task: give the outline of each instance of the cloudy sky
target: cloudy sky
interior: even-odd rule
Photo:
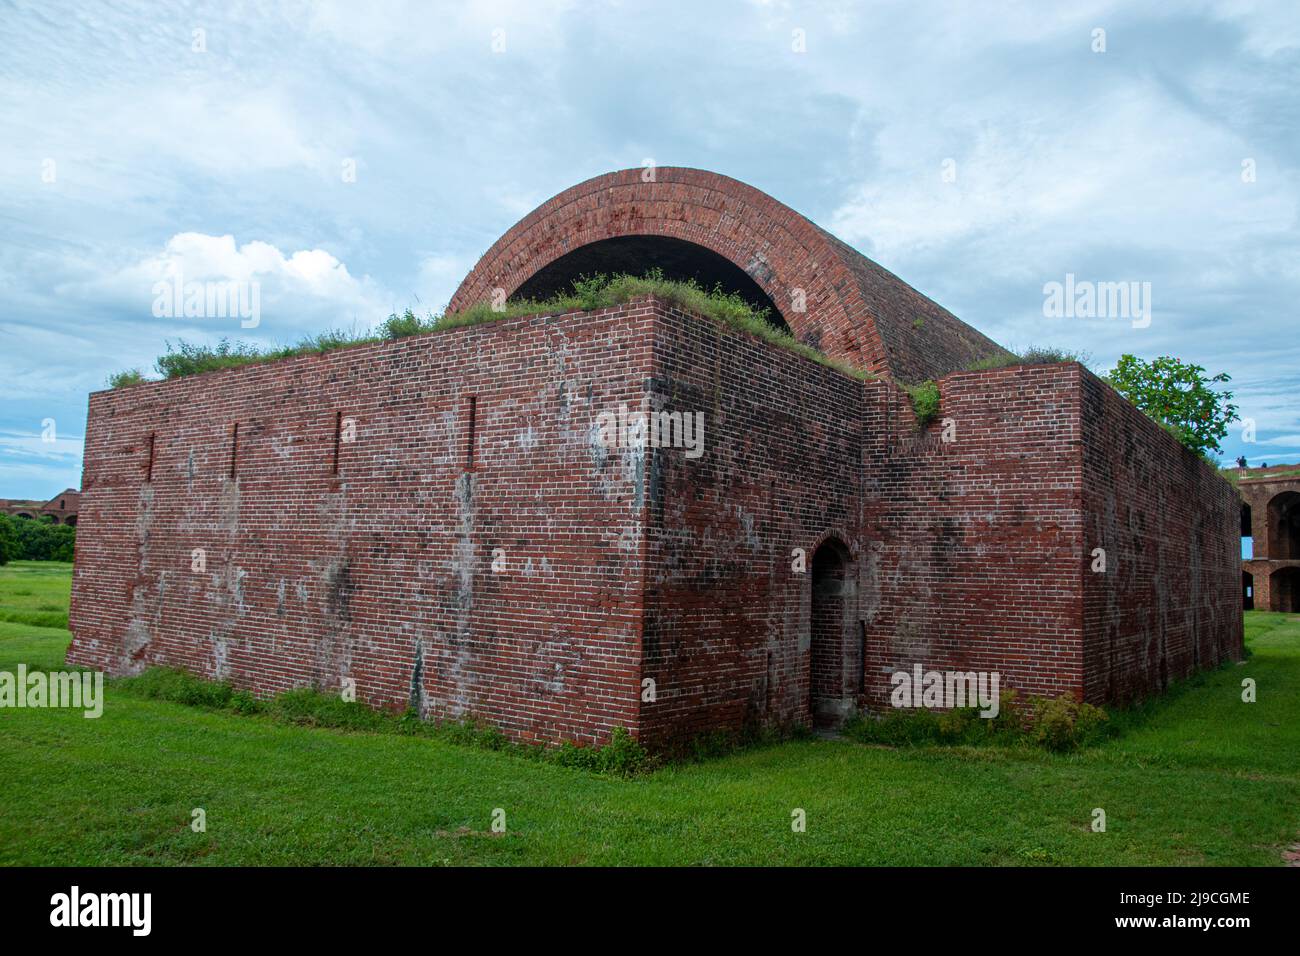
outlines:
[[[1233,375],[1239,406],[1258,426],[1253,444],[1234,431],[1224,453],[1272,463],[1300,460],[1300,228],[1300,19],[1292,2],[950,3],[619,2],[147,4],[0,1],[0,496],[44,498],[78,483],[87,394],[121,368],[150,368],[169,340],[215,340],[224,334],[281,343],[330,327],[365,329],[405,306],[438,310],[491,242],[540,201],[589,176],[646,162],[712,169],[751,183],[828,228],[1006,346],[1081,348],[1102,371],[1121,354],[1172,355]],[[153,283],[178,272],[188,278],[257,280],[262,321],[154,317]],[[1150,282],[1152,321],[1044,317],[1044,285],[1070,275],[1087,282]]]

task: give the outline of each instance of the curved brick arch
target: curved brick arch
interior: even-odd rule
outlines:
[[[849,715],[860,680],[854,677],[862,672],[861,650],[852,638],[852,623],[856,616],[853,561],[848,543],[838,536],[824,537],[809,559],[808,657],[809,716],[814,726],[833,726],[842,723]]]
[[[1270,534],[1267,544],[1269,559],[1300,559],[1300,491],[1293,489],[1286,489],[1275,494],[1269,498],[1267,505],[1268,526]]]
[[[587,245],[618,237],[655,236],[683,240],[711,250],[742,269],[770,297],[797,338],[860,368],[911,381],[944,374],[997,350],[998,346],[892,275],[793,210],[751,186],[722,175],[696,169],[660,167],[653,182],[642,182],[642,170],[623,170],[592,178],[553,197],[516,224],[492,246],[462,283],[449,304],[453,311],[490,299],[499,287],[509,296],[555,260]],[[801,292],[804,312],[796,307]]]
[[[846,550],[848,561],[855,562],[859,559],[859,547],[854,537],[850,535],[846,529],[839,526],[823,529],[813,540],[811,544],[806,550],[806,555],[810,558],[825,544],[834,540]]]

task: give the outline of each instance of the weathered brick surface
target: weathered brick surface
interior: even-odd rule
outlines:
[[[889,673],[920,663],[929,670],[998,671],[1002,684],[1026,693],[1053,696],[1078,690],[1082,673],[1079,549],[1081,536],[1078,365],[1049,365],[957,374],[941,381],[941,416],[918,433],[904,399],[890,382],[871,384],[869,439],[863,462],[868,481],[864,493],[868,560],[863,562],[863,615],[868,624],[868,699],[878,704],[887,700]],[[953,441],[943,441],[946,426]]]
[[[1085,372],[1082,382],[1085,542],[1085,593],[1084,616],[1085,696],[1089,701],[1126,700],[1164,691],[1170,681],[1243,654],[1240,563],[1240,502],[1234,488],[1214,469],[1159,428],[1105,383]],[[1092,573],[1090,554],[1097,547],[1105,550],[1106,572]]]
[[[519,738],[597,740],[619,723],[636,731],[645,466],[633,452],[594,447],[590,428],[597,408],[639,401],[650,364],[652,308],[644,305],[588,315],[509,320],[478,327],[96,394],[91,397],[71,621],[71,662],[122,673],[153,665],[179,666],[265,693],[306,685],[333,690],[351,676],[361,699],[392,709],[414,704],[436,716],[484,715]],[[356,441],[339,442],[334,470],[338,418],[355,420]],[[205,549],[205,571],[192,571],[192,549]],[[504,570],[491,570],[495,548],[505,554]],[[152,480],[146,477],[152,435]]]
[[[1254,609],[1288,612],[1300,612],[1300,477],[1279,475],[1273,476],[1255,471],[1256,477],[1241,479],[1237,485],[1242,505],[1248,509],[1252,542],[1252,559],[1243,562],[1243,571],[1251,576]],[[1269,471],[1283,472],[1294,470],[1295,466],[1277,466]]]
[[[413,702],[428,716],[480,715],[518,739],[602,741],[620,724],[658,748],[709,731],[841,717],[854,706],[886,707],[895,669],[994,671],[1023,693],[1113,699],[1159,689],[1166,680],[1241,652],[1235,497],[1224,481],[1075,363],[958,373],[941,380],[941,418],[918,430],[907,397],[890,379],[860,381],[715,322],[646,299],[600,313],[514,319],[395,342],[92,395],[68,659],[120,673],[165,663],[269,693],[301,685],[332,689],[351,676],[362,700],[396,709]],[[650,409],[704,415],[703,455],[693,459],[684,448],[603,448],[598,437],[601,412]],[[1108,574],[1091,574],[1089,551],[1107,546]],[[336,445],[333,436],[342,420],[354,419],[357,439]],[[191,571],[192,549],[205,549],[206,570]],[[641,701],[643,679],[654,681],[654,700]]]
[[[724,257],[750,276],[769,296],[799,339],[855,366],[910,382],[943,375],[1001,350],[998,345],[889,272],[767,194],[727,176],[699,169],[658,167],[653,182],[643,181],[644,169],[623,170],[592,178],[553,197],[516,224],[485,254],[451,299],[454,311],[491,299],[496,289],[510,296],[537,272],[560,257],[586,245],[618,237],[659,236],[687,241]]]
[[[856,541],[860,498],[863,385],[857,380],[733,330],[671,310],[658,322],[653,394],[667,409],[705,412],[706,454],[692,462],[678,449],[658,449],[654,457],[652,507],[648,528],[646,612],[644,638],[646,675],[657,682],[657,701],[643,708],[642,724],[651,738],[682,738],[720,728],[738,729],[747,723],[807,721],[808,713],[810,580],[813,552],[827,535],[836,534],[847,543]],[[792,572],[792,551],[799,547],[806,553],[806,573]]]

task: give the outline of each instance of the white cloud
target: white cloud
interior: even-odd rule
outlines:
[[[417,294],[425,309],[436,313],[443,311],[454,293],[476,262],[472,256],[452,254],[437,254],[424,257],[419,266]]]
[[[1239,402],[1280,457],[1300,428],[1295,409],[1295,303],[1300,300],[1300,109],[1300,22],[1291,3],[1203,0],[1160,6],[1086,0],[1044,11],[1039,0],[1011,0],[995,8],[920,1],[638,5],[609,0],[438,5],[400,0],[373,9],[344,1],[185,6],[162,18],[144,2],[123,1],[56,16],[22,5],[0,18],[0,298],[0,428],[23,434],[48,414],[80,430],[88,392],[119,368],[150,367],[167,340],[250,335],[234,321],[154,319],[151,288],[164,275],[258,281],[264,318],[253,337],[287,342],[328,327],[369,326],[396,308],[439,309],[490,244],[521,215],[576,181],[653,156],[660,164],[701,166],[751,182],[827,226],[1004,344],[1085,348],[1106,364],[1121,352],[1172,353],[1233,374]],[[1041,285],[1070,271],[1090,279],[1153,279],[1156,320],[1144,334],[1120,324],[1046,323],[1041,316]],[[38,496],[51,488],[2,470],[0,493]],[[1108,29],[1108,53],[1089,52],[1092,27]],[[191,27],[206,28],[207,53],[191,51]],[[1257,160],[1258,182],[1240,182],[1240,161]],[[791,52],[792,28],[806,29],[807,53]],[[939,163],[956,160],[957,183],[942,183]],[[57,182],[41,181],[44,158],[57,160]],[[357,160],[356,182],[341,180],[340,162]],[[492,52],[493,29],[504,29],[505,52]]]
[[[1258,55],[1268,57],[1285,50],[1300,47],[1300,22],[1293,3],[1273,3],[1266,0],[1221,0],[1209,5],[1211,15],[1231,23],[1244,31],[1244,49]]]
[[[1170,249],[1197,249],[1263,233],[1281,234],[1295,226],[1297,187],[1284,181],[1242,183],[1239,163],[1252,149],[1229,131],[1192,114],[1165,99],[1158,90],[1125,89],[1097,96],[1086,113],[1061,116],[1053,103],[988,103],[979,120],[939,116],[892,123],[877,140],[882,168],[831,216],[831,230],[896,261],[912,253],[975,239],[983,261],[1001,260],[1017,268],[1026,262],[1059,260],[1113,241]],[[941,176],[943,159],[953,158],[956,180],[946,183]],[[1135,214],[1150,230],[1133,230]]]
[[[83,436],[60,436],[52,441],[44,441],[40,434],[0,431],[0,480],[14,493],[4,495],[10,497],[41,499],[42,494],[51,495],[66,487],[78,487],[80,480]],[[21,489],[28,489],[28,494],[16,493]]]
[[[315,248],[286,253],[269,243],[257,239],[238,245],[234,236],[187,232],[174,235],[160,251],[110,273],[79,282],[70,283],[58,290],[62,294],[89,301],[113,301],[144,321],[173,321],[153,318],[154,293],[158,282],[231,282],[256,283],[259,289],[263,332],[284,335],[357,322],[368,327],[389,314],[391,297],[368,277],[353,277],[346,265],[326,250]],[[223,326],[224,319],[210,319],[212,332],[229,333],[233,322]]]
[[[80,457],[84,436],[74,436],[56,435],[47,440],[40,434],[28,434],[5,431],[0,431],[0,454],[7,456],[20,456],[30,458],[51,458],[56,459]]]

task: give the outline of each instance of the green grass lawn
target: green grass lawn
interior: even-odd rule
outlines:
[[[77,865],[154,864],[1051,864],[1096,865],[1215,864],[1278,865],[1300,830],[1300,618],[1252,611],[1246,615],[1250,661],[1207,674],[1118,740],[1064,757],[1030,749],[891,749],[815,739],[765,747],[702,763],[669,767],[636,779],[612,778],[433,739],[304,728],[108,691],[106,710],[98,721],[64,710],[0,710],[0,863]],[[0,671],[27,665],[59,668],[69,637],[63,623],[39,616],[66,612],[69,566],[19,562],[0,569]],[[1240,683],[1248,675],[1258,682],[1258,703],[1242,704]],[[1105,809],[1107,833],[1091,832],[1092,809]],[[194,807],[206,811],[206,833],[189,829]],[[791,832],[791,812],[806,810],[807,832]],[[490,832],[495,808],[505,810],[506,833]]]
[[[68,622],[68,608],[71,583],[71,564],[58,562],[19,561],[0,567],[0,622],[33,625],[40,628],[66,629]]]

